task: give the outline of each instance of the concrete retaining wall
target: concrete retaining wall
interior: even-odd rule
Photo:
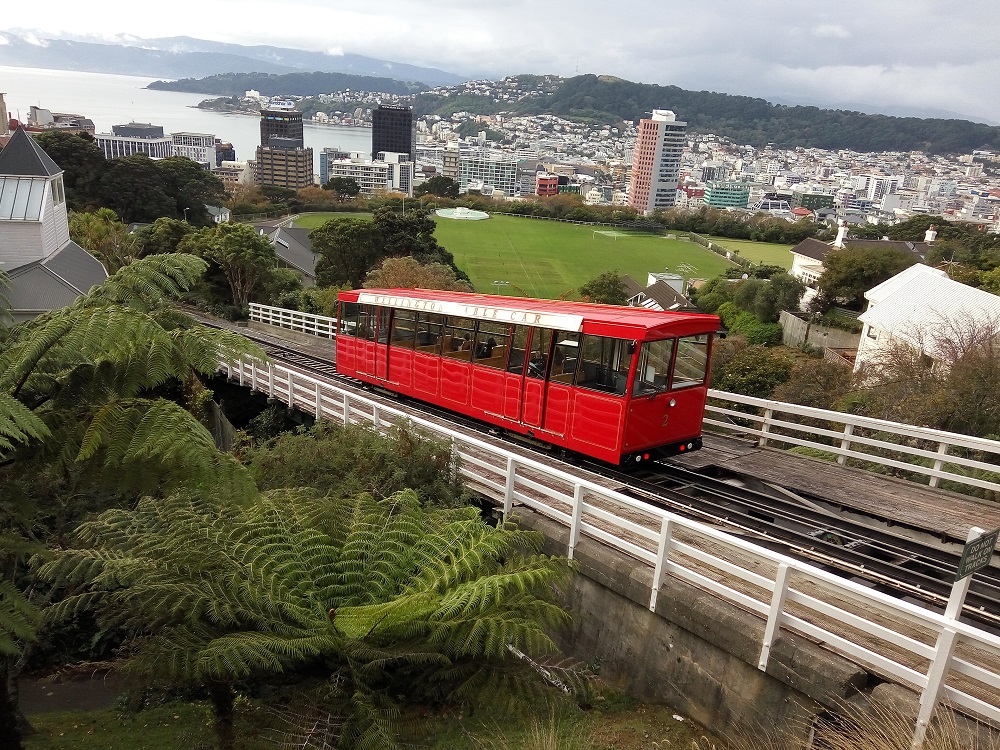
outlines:
[[[832,348],[849,349],[856,349],[860,338],[860,334],[816,324],[802,319],[788,311],[782,311],[780,315],[780,323],[783,329],[783,344],[787,346],[800,346],[807,344],[818,349]]]
[[[644,701],[667,704],[722,737],[736,741],[749,735],[775,738],[768,748],[799,748],[806,747],[815,716],[841,707],[880,682],[861,667],[835,655],[800,637],[783,633],[772,647],[767,673],[756,668],[765,624],[762,619],[685,583],[668,579],[659,592],[655,614],[648,609],[651,570],[597,542],[585,539],[578,544],[574,556],[580,568],[566,596],[574,618],[572,628],[562,636],[562,649],[587,663],[600,662],[602,677]],[[538,514],[518,508],[517,517],[523,527],[535,529],[546,535],[548,554],[566,554],[567,529]]]

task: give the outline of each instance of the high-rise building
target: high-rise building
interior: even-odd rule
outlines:
[[[459,167],[461,154],[460,149],[457,144],[452,143],[445,148],[442,155],[442,175],[458,182],[459,180]]]
[[[290,102],[279,101],[275,100],[267,108],[261,111],[260,130],[260,142],[262,147],[269,147],[271,138],[289,139],[295,142],[294,148],[304,148],[304,137],[302,113],[294,109],[294,105]]]
[[[653,110],[651,118],[640,120],[636,145],[633,153],[631,180],[627,202],[645,216],[659,209],[666,209],[675,206],[682,151],[685,141],[687,123],[678,121],[674,113],[668,110]]]
[[[291,102],[272,101],[268,108],[261,111],[260,131],[262,144],[257,148],[254,168],[255,180],[259,185],[269,185],[294,189],[300,189],[314,184],[313,149],[304,147],[302,113],[294,109]]]
[[[9,116],[4,99],[5,93],[0,92],[0,136],[6,136],[9,132]]]
[[[379,105],[372,113],[372,158],[378,161],[380,153],[399,153],[408,155],[408,161],[415,162],[415,123],[411,107]]]

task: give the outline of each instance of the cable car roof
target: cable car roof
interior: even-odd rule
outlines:
[[[339,293],[339,299],[344,301],[484,320],[537,326],[567,331],[614,335],[613,329],[621,329],[618,336],[635,338],[637,330],[682,333],[713,332],[719,328],[719,320],[716,316],[697,313],[656,311],[640,307],[618,306],[556,300],[547,300],[472,293],[415,289],[363,289]]]

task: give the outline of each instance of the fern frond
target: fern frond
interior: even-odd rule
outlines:
[[[38,610],[10,581],[0,580],[0,655],[15,656],[21,652],[20,643],[35,639],[36,630],[41,618]]]
[[[23,446],[33,441],[40,441],[47,437],[49,433],[48,429],[42,420],[23,404],[8,394],[0,392],[0,458],[4,458],[18,446]]]

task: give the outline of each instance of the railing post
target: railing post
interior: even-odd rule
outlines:
[[[779,633],[785,600],[787,594],[790,571],[788,564],[782,563],[778,565],[769,612],[757,668],[762,671],[766,671],[770,650]]]
[[[851,445],[850,436],[853,435],[854,424],[846,424],[844,430],[844,438],[841,442],[841,449],[845,450],[849,450]],[[838,455],[837,459],[837,463],[841,465],[845,465],[848,457],[844,455]]]
[[[381,431],[381,423],[380,410],[377,405],[372,405],[372,422],[377,432]]]
[[[655,610],[659,589],[662,584],[664,570],[667,564],[672,533],[673,521],[668,517],[664,517],[661,522],[661,528],[657,552],[657,557],[652,579],[649,606],[650,612]]]
[[[569,559],[573,559],[575,548],[579,540],[579,536],[584,500],[584,488],[581,484],[577,484],[574,489],[574,497],[569,537],[568,554]]]
[[[941,442],[937,451],[938,454],[942,456],[946,456],[950,447],[950,444],[945,442]],[[943,459],[936,459],[933,465],[933,470],[940,471],[943,467],[945,463]],[[929,480],[929,486],[933,488],[938,487],[940,479],[936,476],[931,476]]]
[[[505,521],[511,513],[513,501],[516,471],[516,462],[512,455],[507,457],[507,466],[505,484],[503,513]]]
[[[258,391],[257,384],[257,367],[255,363],[251,362],[250,364],[251,372],[251,391],[254,392]]]
[[[945,684],[957,639],[957,632],[953,624],[959,620],[973,575],[967,575],[954,583],[944,615],[947,622],[943,627],[937,639],[927,675],[927,682],[920,696],[920,705],[914,733],[911,744],[911,750],[920,750],[924,741],[933,714]],[[966,544],[986,533],[984,529],[973,527],[969,531]]]
[[[239,384],[242,387],[244,384],[244,363],[241,359],[238,364]]]
[[[274,396],[275,391],[274,386],[274,367],[272,362],[268,362],[268,396],[271,398],[275,397]]]
[[[763,422],[761,428],[762,435],[759,440],[759,446],[764,447],[767,443],[767,439],[766,435],[769,433],[771,420],[773,415],[773,410],[769,407],[765,409]]]
[[[346,390],[343,395],[343,415],[344,425],[346,426],[350,425],[351,421],[350,396]]]
[[[321,420],[323,416],[322,407],[322,388],[321,384],[317,382],[315,386],[315,416],[317,420]]]

